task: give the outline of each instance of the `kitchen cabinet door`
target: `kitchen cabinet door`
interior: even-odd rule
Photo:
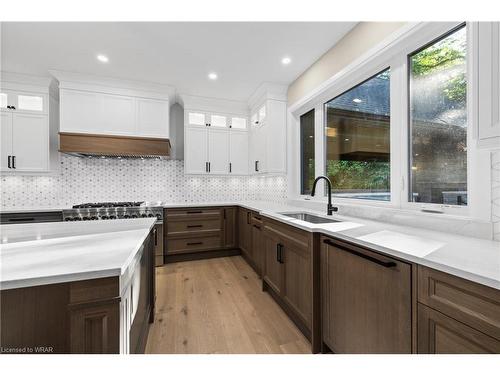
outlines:
[[[138,132],[139,136],[169,138],[169,102],[165,100],[148,99],[142,98],[137,98],[136,100]]]
[[[203,127],[203,128],[186,127],[185,132],[185,173],[190,174],[206,174],[208,171],[208,151],[207,128]]]
[[[323,318],[322,331],[324,341],[334,353],[344,354],[399,353],[412,353],[412,340],[411,265],[352,245],[322,237],[321,262],[322,266],[321,275]]]
[[[247,210],[242,208],[238,208],[238,243],[239,247],[243,253],[247,258],[250,258],[250,212]]]
[[[477,135],[479,146],[498,148],[500,144],[500,22],[478,22],[478,67],[478,120]]]
[[[435,310],[419,303],[418,308],[418,354],[475,354],[500,353],[500,341],[497,340]]]
[[[60,132],[95,133],[99,133],[100,131],[99,127],[100,121],[98,121],[97,112],[98,99],[97,98],[97,93],[83,91],[64,89],[60,89]]]
[[[227,174],[229,171],[229,131],[219,129],[209,128],[208,133],[208,148],[209,174]]]
[[[312,277],[311,250],[296,245],[290,242],[284,242],[282,259],[284,270],[283,298],[293,309],[303,321],[307,327],[311,327],[312,313]]]
[[[251,137],[250,148],[252,156],[251,161],[251,165],[250,167],[253,174],[260,174],[265,173],[266,169],[266,154],[267,142],[269,141],[266,136],[266,128],[265,126],[259,127],[252,130]]]
[[[230,131],[229,139],[230,151],[230,168],[229,173],[235,175],[244,175],[248,174],[248,132]]]
[[[261,225],[256,224],[252,224],[251,231],[252,260],[254,264],[257,273],[260,277],[262,275],[262,271],[264,259],[264,249],[265,243],[263,239],[262,233],[262,229]]]
[[[1,168],[2,171],[12,171],[9,167],[9,156],[12,157],[12,121],[13,117],[11,113],[1,111],[0,114],[0,133],[1,137],[0,142]]]
[[[276,294],[280,295],[282,294],[283,276],[283,267],[279,260],[280,245],[281,245],[280,239],[272,235],[268,232],[264,230],[263,235],[264,265],[263,274],[263,278],[269,287],[273,289]]]
[[[47,115],[41,115],[22,113],[13,113],[12,130],[12,153],[15,165],[15,171],[47,171],[49,168],[49,162],[48,158],[49,150],[48,120]]]
[[[237,247],[237,233],[236,228],[237,212],[237,208],[233,207],[227,207],[223,208],[224,234],[224,247],[232,249]]]
[[[98,94],[97,110],[97,114],[99,126],[99,132],[106,134],[129,135],[137,134],[137,128],[135,118],[135,107],[134,98],[125,96],[105,94]]]

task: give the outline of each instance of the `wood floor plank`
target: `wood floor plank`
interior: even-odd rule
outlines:
[[[242,354],[265,353],[310,353],[310,345],[308,341],[267,293],[262,292],[262,283],[258,276],[240,256],[228,257],[168,264],[156,269],[157,283],[157,293],[155,321],[150,328],[146,353],[237,353]]]

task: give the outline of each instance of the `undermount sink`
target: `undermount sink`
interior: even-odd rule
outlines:
[[[318,216],[304,212],[299,212],[295,213],[281,213],[281,215],[304,221],[311,223],[317,224],[330,223],[340,222],[340,220],[336,220]]]

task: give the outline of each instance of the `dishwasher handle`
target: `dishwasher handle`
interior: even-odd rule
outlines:
[[[392,268],[397,266],[396,262],[390,261],[386,262],[374,257],[368,255],[337,244],[327,239],[326,238],[323,242],[328,245],[332,246],[338,249],[360,257],[377,264],[382,266],[386,268]]]

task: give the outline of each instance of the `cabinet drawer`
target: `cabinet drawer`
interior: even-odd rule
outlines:
[[[418,266],[418,301],[466,324],[499,340],[500,340],[500,291],[438,271],[421,266]]]
[[[175,235],[189,234],[190,233],[197,232],[220,230],[221,225],[221,221],[217,217],[212,219],[198,219],[190,220],[168,221],[167,226],[167,236],[169,237]]]
[[[418,354],[475,354],[500,353],[500,341],[497,340],[451,318],[422,304],[418,304]]]
[[[217,236],[209,236],[192,238],[170,239],[167,240],[167,255],[182,253],[187,253],[219,249],[221,246],[221,238],[218,234]]]
[[[220,208],[180,208],[178,209],[167,209],[166,212],[167,221],[187,220],[200,219],[221,218],[221,212]]]

